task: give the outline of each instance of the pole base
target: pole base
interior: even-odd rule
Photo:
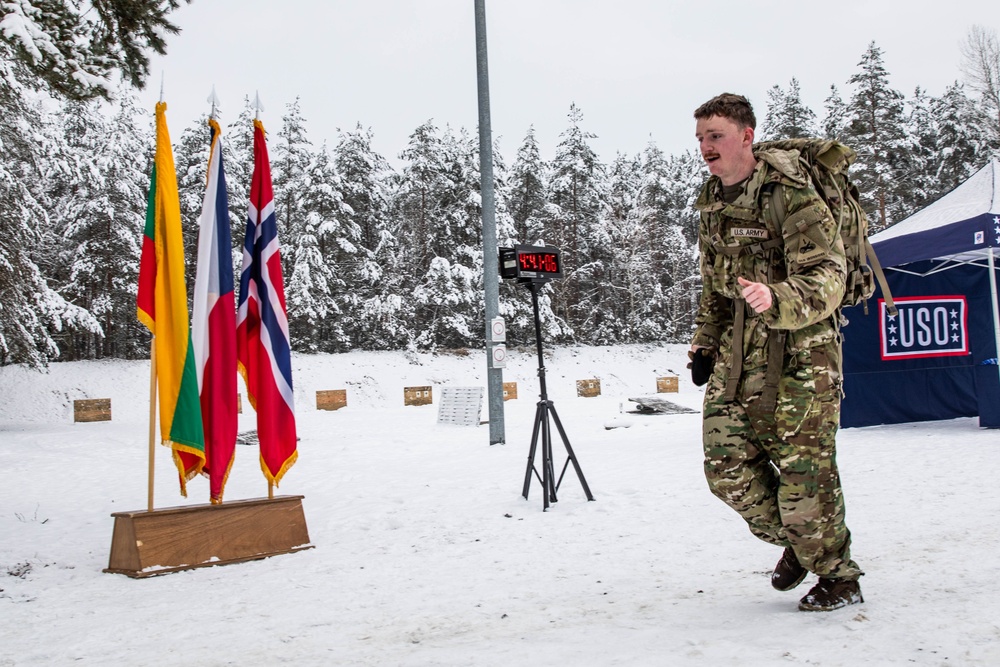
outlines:
[[[272,498],[252,499],[229,502],[218,505],[206,504],[144,511],[122,512],[111,514],[115,519],[109,563],[104,572],[122,574],[134,578],[142,578],[203,567],[239,563],[312,548],[301,504],[302,496],[279,496]]]

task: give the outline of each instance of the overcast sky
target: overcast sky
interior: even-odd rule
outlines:
[[[881,48],[892,86],[909,98],[918,84],[931,95],[940,95],[948,84],[962,78],[960,45],[974,23],[1000,32],[1000,4],[994,0],[832,0],[828,2],[629,0],[486,0],[492,130],[509,165],[529,126],[534,125],[544,160],[552,157],[572,102],[584,112],[584,129],[597,135],[591,145],[606,162],[618,152],[639,153],[651,138],[668,154],[695,148],[693,108],[723,90],[749,96],[760,118],[764,117],[767,90],[776,83],[786,90],[792,76],[799,80],[804,100],[820,117],[832,83],[848,98],[848,82],[871,40]],[[168,55],[152,59],[152,77],[141,98],[151,113],[163,78],[173,139],[209,108],[206,101],[214,84],[222,103],[222,122],[234,121],[246,96],[258,91],[266,110],[261,117],[270,133],[279,130],[286,105],[298,96],[312,143],[335,143],[337,128],[351,129],[359,122],[373,130],[375,148],[394,163],[414,129],[427,120],[475,132],[478,124],[474,0],[195,0],[172,14],[183,33],[168,38]]]

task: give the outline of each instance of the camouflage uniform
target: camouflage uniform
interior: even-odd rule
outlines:
[[[712,492],[747,520],[752,534],[769,543],[793,549],[801,565],[821,576],[856,579],[863,573],[850,557],[850,534],[844,522],[845,509],[835,457],[835,437],[838,426],[842,378],[838,312],[845,287],[846,260],[837,222],[814,188],[795,151],[769,150],[756,153],[759,162],[734,203],[726,204],[718,177],[709,178],[694,206],[701,211],[699,238],[703,286],[693,344],[718,349],[718,359],[705,393],[703,432],[706,477]],[[745,304],[737,277],[769,285],[775,298],[770,309],[759,314]],[[783,198],[785,213],[778,242],[775,226],[780,219],[770,211],[772,196]],[[734,332],[738,321],[744,321],[740,333]],[[734,312],[738,306],[744,310],[742,318]]]

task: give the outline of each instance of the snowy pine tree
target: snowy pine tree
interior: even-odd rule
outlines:
[[[50,224],[47,214],[38,197],[26,184],[40,182],[43,174],[38,170],[37,149],[38,129],[42,124],[38,109],[27,102],[36,92],[23,83],[31,78],[14,60],[5,41],[0,43],[0,112],[4,120],[0,125],[0,296],[0,363],[25,363],[32,366],[42,366],[58,355],[58,348],[53,336],[63,331],[79,330],[98,333],[101,327],[90,313],[68,302],[48,285],[30,252],[41,249],[42,233]]]
[[[606,266],[602,265],[604,249],[595,244],[598,219],[603,209],[606,185],[605,168],[589,144],[589,140],[597,136],[582,129],[583,114],[573,103],[568,114],[569,126],[562,134],[552,163],[544,233],[545,241],[560,248],[563,254],[563,279],[553,284],[552,295],[555,312],[564,319],[571,330],[587,318],[589,309],[594,305],[588,295],[598,288],[597,281],[602,279]]]
[[[388,179],[393,175],[388,162],[371,147],[372,132],[359,123],[353,131],[340,131],[338,142],[334,150],[334,161],[337,172],[340,176],[345,225],[358,230],[359,238],[354,259],[342,268],[346,287],[345,317],[351,322],[352,345],[367,349],[383,349],[396,347],[409,337],[409,330],[400,326],[400,289],[405,270],[398,262],[397,228],[392,225],[389,213]]]
[[[799,81],[793,77],[790,82],[788,92],[784,91],[776,84],[768,93],[768,109],[761,130],[761,140],[814,137],[818,134],[815,113],[802,102]]]
[[[211,146],[211,133],[208,123],[208,114],[205,113],[192,125],[182,131],[179,141],[174,144],[174,157],[181,216],[182,230],[185,252],[185,278],[188,289],[189,305],[190,309],[197,266],[197,244],[199,229],[199,222],[204,200],[208,169],[208,162]]]
[[[931,101],[923,89],[918,86],[908,103],[909,109],[906,130],[909,155],[912,167],[909,177],[910,194],[907,200],[911,213],[921,208],[935,199],[939,193],[937,186],[938,173],[938,132],[930,107]]]
[[[645,298],[644,324],[638,333],[642,341],[647,335],[662,340],[686,342],[692,328],[697,285],[700,278],[697,261],[696,241],[699,216],[693,204],[701,185],[708,175],[702,160],[690,151],[666,158],[652,142],[644,152],[639,197],[639,220],[649,247],[648,294]]]
[[[60,286],[60,292],[73,303],[91,312],[102,325],[102,335],[82,333],[69,339],[69,358],[138,357],[148,352],[148,340],[144,328],[135,317],[135,292],[137,284],[142,231],[145,224],[149,166],[144,158],[151,142],[149,133],[139,126],[141,117],[135,96],[123,89],[119,94],[117,112],[108,124],[98,151],[86,156],[97,173],[84,181],[86,185],[73,197],[63,211],[61,262],[69,268],[68,281]]]
[[[332,352],[346,351],[351,348],[352,324],[350,318],[345,316],[352,302],[352,287],[348,284],[349,268],[355,265],[361,252],[361,228],[351,220],[351,210],[343,201],[343,184],[325,143],[315,155],[305,174],[305,190],[302,203],[308,227],[315,229],[326,278],[326,293],[317,293],[316,300],[325,300],[326,320],[317,341],[321,350]],[[296,268],[302,259],[297,257]]]
[[[42,163],[46,207],[49,212],[50,225],[38,228],[43,233],[42,244],[44,251],[38,259],[39,266],[50,285],[57,290],[70,282],[71,262],[66,259],[65,237],[66,227],[72,217],[69,213],[71,209],[77,209],[103,187],[103,176],[94,157],[104,150],[108,130],[107,119],[100,105],[94,101],[67,100],[61,104],[60,113],[53,116],[47,131],[52,134],[54,150]],[[74,353],[70,350],[70,358],[74,358]]]
[[[904,217],[903,201],[906,194],[905,178],[909,164],[906,141],[903,95],[890,86],[880,49],[872,41],[858,65],[862,69],[848,80],[856,88],[847,109],[848,123],[845,140],[859,155],[851,173],[861,193],[861,202],[869,217],[872,233],[884,228]]]
[[[417,274],[412,292],[416,310],[414,324],[417,346],[427,349],[465,347],[481,340],[483,325],[482,271],[483,267],[478,162],[478,144],[463,130],[456,134],[449,128],[440,136],[431,123],[425,123],[411,137],[410,147],[400,156],[411,161],[402,174],[405,196],[403,210],[410,212],[405,221],[414,231],[415,264],[411,265]]]
[[[600,231],[596,239],[606,250],[607,267],[599,282],[600,299],[591,299],[595,307],[583,326],[588,342],[605,345],[627,340],[635,340],[649,334],[643,316],[650,295],[647,291],[651,256],[649,240],[641,223],[642,208],[640,204],[642,177],[640,159],[619,154],[609,167],[606,209],[599,222]]]
[[[333,299],[334,275],[324,259],[317,236],[318,215],[310,214],[296,240],[296,245],[292,254],[296,259],[293,267],[284,269],[290,274],[286,288],[286,299],[290,339],[293,350],[308,352],[322,351],[321,344],[331,327],[341,328],[344,322],[339,318]],[[334,335],[343,333],[338,331]]]
[[[275,205],[280,239],[284,247],[293,248],[297,242],[297,236],[304,231],[306,212],[302,203],[307,191],[306,172],[314,157],[311,143],[307,135],[306,122],[301,112],[299,98],[287,105],[285,114],[282,118],[282,124],[270,154]],[[293,262],[295,258],[289,257],[289,262]]]
[[[254,165],[253,142],[255,111],[251,109],[249,96],[245,96],[239,113],[235,121],[227,125],[223,135],[223,159],[225,167],[230,220],[234,275],[238,277],[242,269],[242,256],[245,239],[249,206],[249,194]]]
[[[110,98],[115,88],[114,75],[118,69],[132,87],[141,87],[149,74],[149,50],[162,55],[166,52],[165,36],[180,31],[166,16],[180,5],[180,0],[150,1],[92,0],[88,3],[65,0],[19,0],[0,4],[0,39],[3,43],[4,60],[11,63],[16,59],[36,77],[46,83],[56,95],[70,99]]]
[[[533,127],[530,127],[518,151],[511,170],[507,200],[507,206],[513,218],[514,230],[514,237],[520,243],[533,243],[543,236],[543,227],[546,198],[546,165],[542,160]]]
[[[830,92],[824,103],[825,115],[822,128],[823,134],[827,139],[842,140],[846,133],[846,128],[848,123],[847,116],[847,107],[840,95],[835,85],[831,85]]]
[[[991,151],[995,149],[985,118],[984,110],[968,97],[962,84],[956,82],[946,88],[942,97],[931,99],[929,116],[933,119],[937,141],[937,151],[933,158],[936,167],[935,176],[936,186],[931,198],[937,198],[958,186],[985,164]]]

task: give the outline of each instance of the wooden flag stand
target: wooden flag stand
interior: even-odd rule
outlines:
[[[303,496],[273,496],[273,486],[269,481],[267,498],[252,499],[157,509],[153,508],[156,401],[156,361],[154,337],[151,347],[151,385],[148,482],[148,505],[146,510],[113,513],[114,525],[109,563],[103,572],[123,574],[133,578],[143,578],[185,570],[251,561],[312,548],[302,506]]]
[[[190,569],[250,561],[312,548],[301,503],[303,496],[277,496],[277,497],[233,501],[218,505],[208,504],[150,510],[112,513],[115,520],[109,565],[103,572],[123,574],[135,578],[142,578]]]

